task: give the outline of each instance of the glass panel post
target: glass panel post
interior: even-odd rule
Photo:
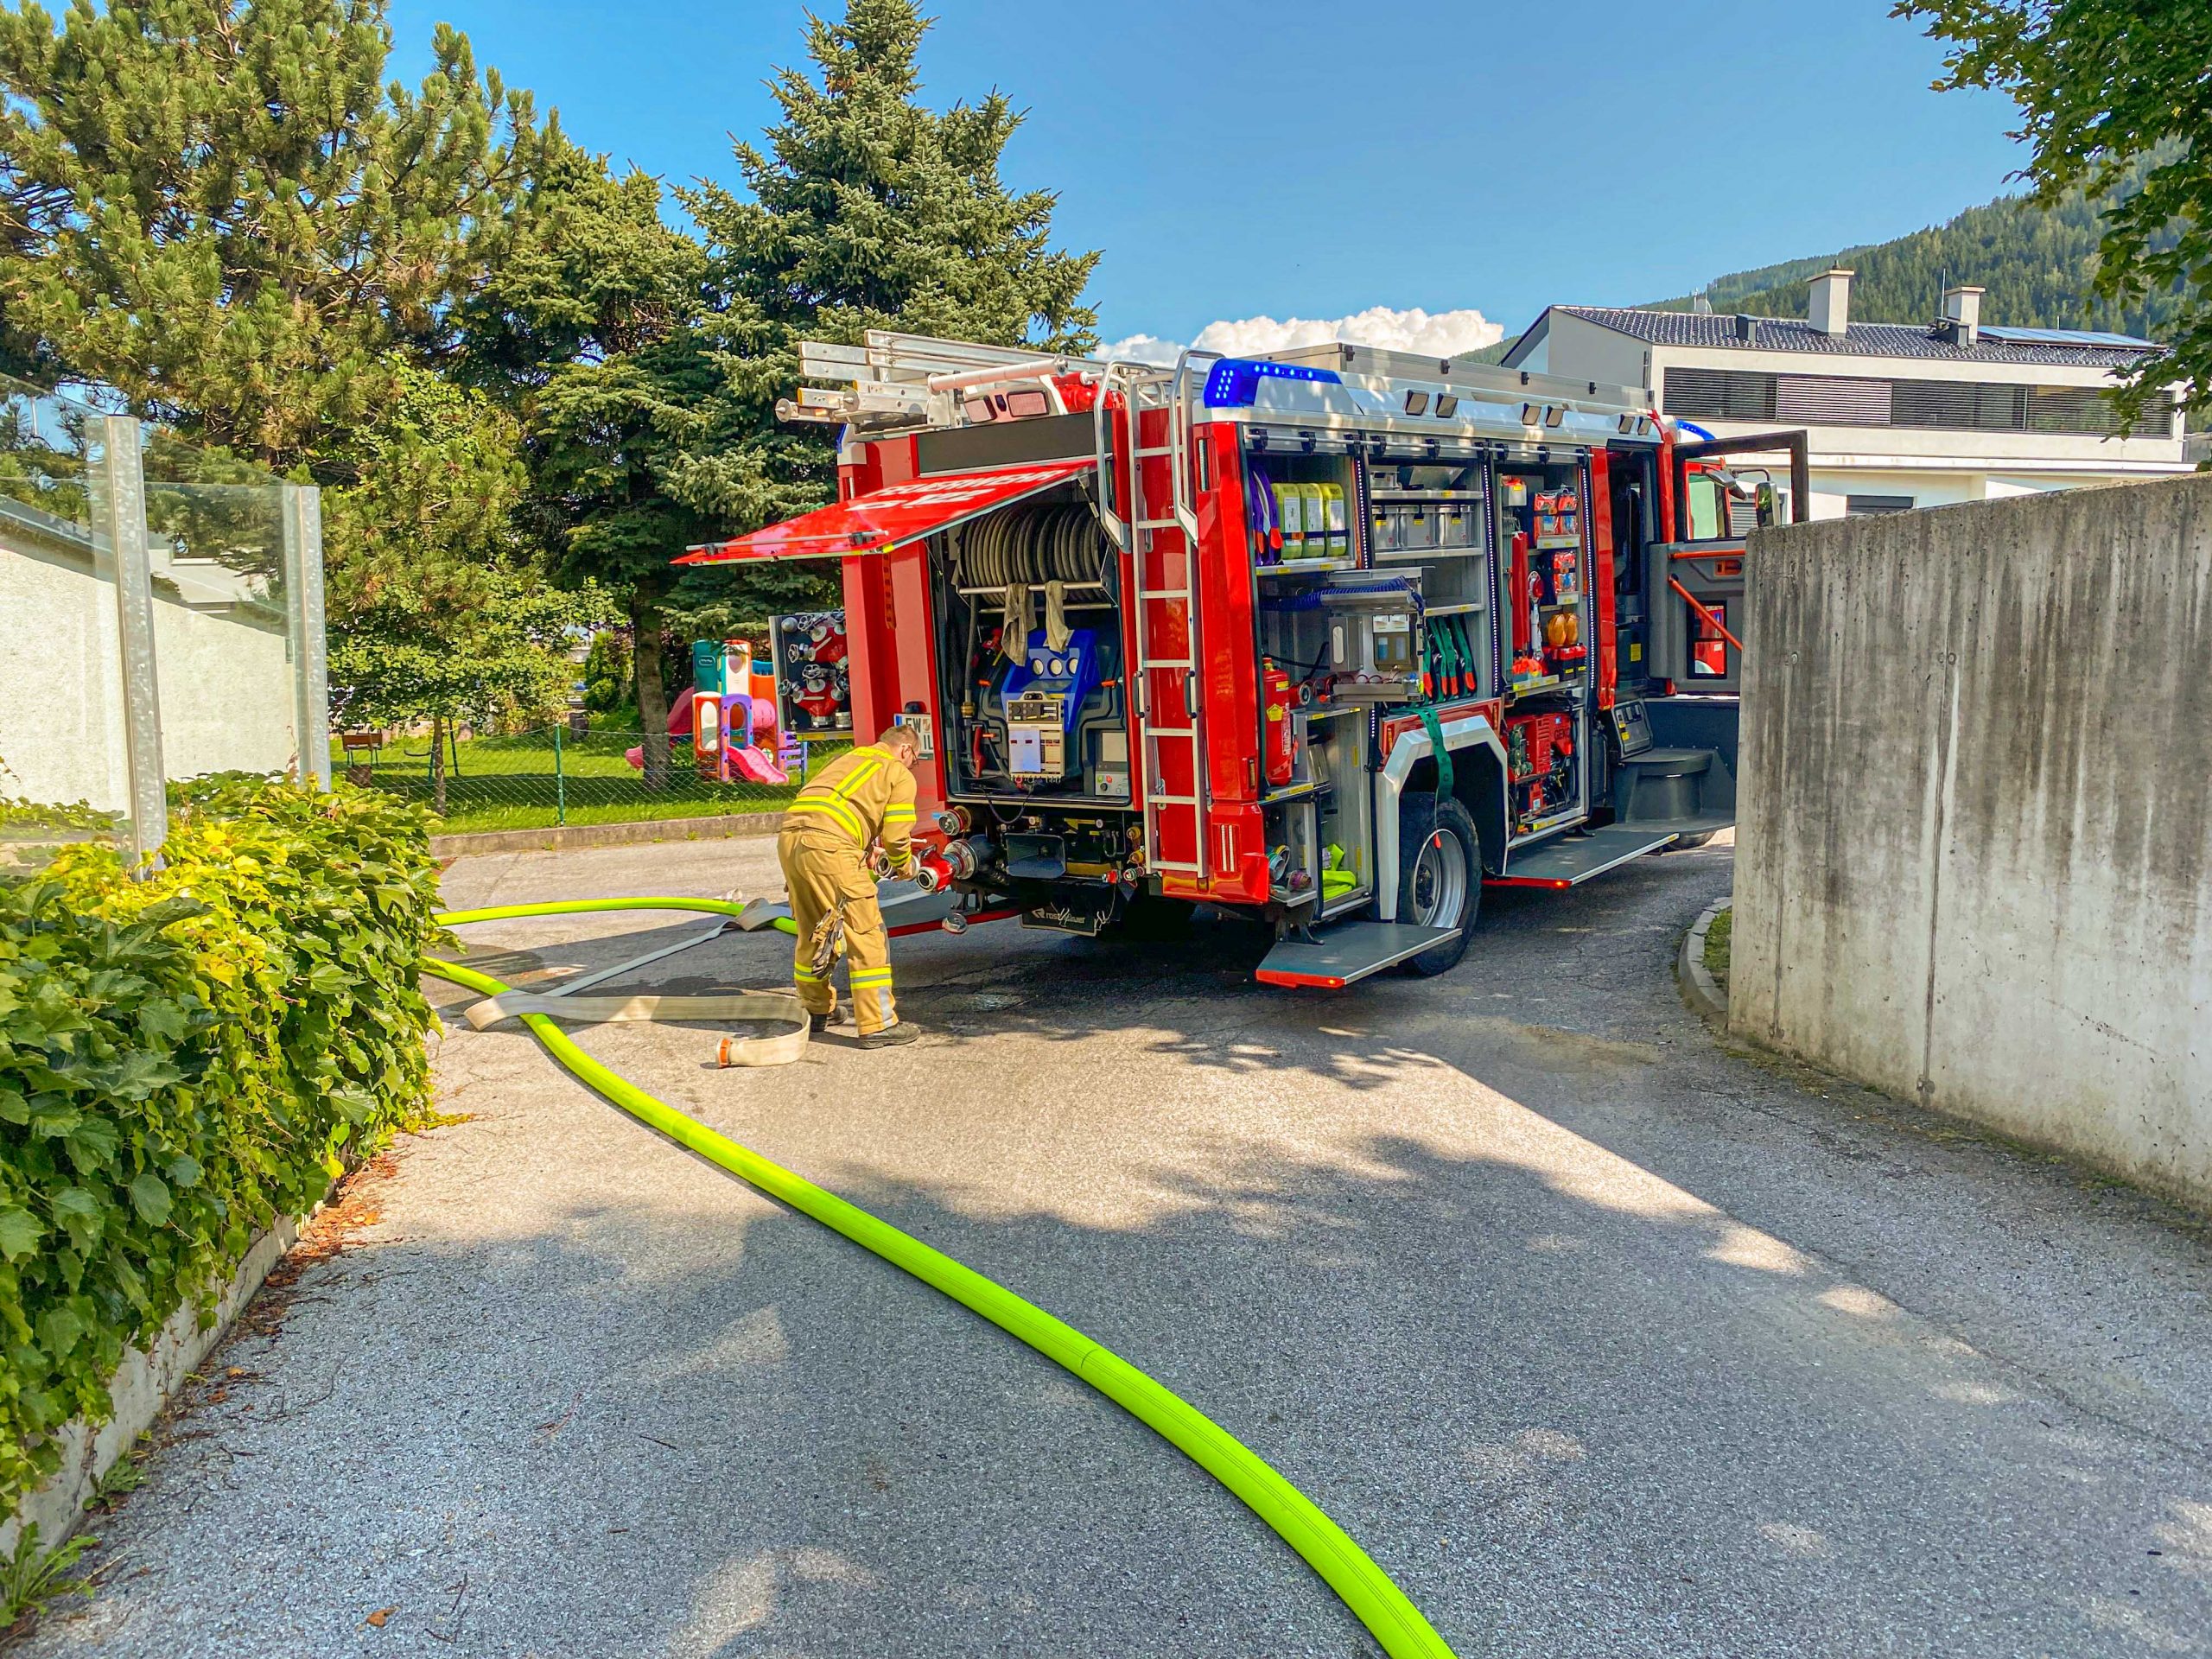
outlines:
[[[129,416],[105,416],[98,475],[99,483],[94,511],[99,530],[104,531],[115,580],[129,790],[131,850],[136,864],[158,852],[167,833],[166,779],[163,759],[139,422]]]
[[[289,630],[292,647],[298,778],[327,791],[332,787],[327,686],[327,653],[324,600],[321,520],[319,488],[309,486],[285,485],[282,518]]]

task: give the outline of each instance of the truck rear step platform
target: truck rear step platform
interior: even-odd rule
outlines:
[[[1655,829],[1646,825],[1612,824],[1580,836],[1566,834],[1527,851],[1510,855],[1505,876],[1485,878],[1485,886],[1567,888],[1674,842],[1681,832],[1675,829]]]
[[[1260,982],[1277,985],[1329,989],[1340,988],[1404,961],[1452,937],[1456,931],[1392,923],[1357,922],[1333,925],[1318,932],[1313,944],[1293,937],[1276,943],[1255,972]]]

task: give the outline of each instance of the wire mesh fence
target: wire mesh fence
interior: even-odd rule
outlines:
[[[334,743],[334,766],[357,784],[378,788],[422,804],[439,816],[445,834],[779,811],[795,796],[808,772],[827,762],[844,744],[793,745],[780,756],[754,750],[743,761],[757,775],[724,781],[701,772],[689,737],[663,738],[664,763],[649,768],[645,736],[638,729],[576,730],[558,723],[512,735],[462,736],[448,740],[436,754],[429,734],[356,734]]]

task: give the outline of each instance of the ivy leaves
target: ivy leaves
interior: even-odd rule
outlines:
[[[181,1305],[209,1294],[259,1229],[314,1202],[346,1149],[370,1144],[427,1103],[429,1010],[415,984],[415,963],[435,927],[435,880],[420,812],[367,791],[327,794],[255,779],[210,787],[177,818],[158,874],[132,881],[111,849],[73,846],[30,880],[0,887],[0,1509],[54,1466],[53,1429],[78,1412],[105,1417],[107,1382],[126,1346],[142,1345]]]

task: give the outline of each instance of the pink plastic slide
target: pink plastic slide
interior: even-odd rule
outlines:
[[[734,747],[728,756],[733,770],[746,780],[766,785],[781,785],[788,782],[788,774],[779,761],[774,749],[778,741],[776,710],[772,698],[755,698],[753,706],[753,746]]]
[[[689,692],[677,700],[670,710],[667,725],[671,739],[689,739],[692,736],[694,699]],[[642,745],[625,750],[625,760],[633,770],[642,770],[645,762]]]

